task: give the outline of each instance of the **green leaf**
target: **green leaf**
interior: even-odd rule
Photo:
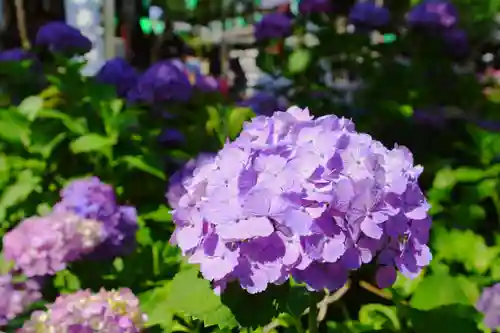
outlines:
[[[435,235],[433,245],[436,255],[436,260],[444,260],[448,262],[457,262],[462,263],[469,272],[475,272],[482,274],[488,270],[492,263],[499,253],[498,247],[488,247],[485,242],[484,238],[470,230],[459,230],[455,229],[449,230],[434,228]]]
[[[116,140],[112,138],[102,136],[98,134],[92,133],[80,137],[70,143],[70,148],[74,154],[79,154],[77,153],[100,152],[104,152],[106,149],[111,147],[116,144]]]
[[[166,206],[165,205],[161,205],[158,209],[152,212],[150,212],[144,215],[142,215],[142,218],[159,222],[171,222],[172,220],[172,210]]]
[[[55,110],[41,110],[38,114],[38,118],[52,119],[56,119],[60,120],[63,125],[74,134],[82,135],[87,134],[88,130],[85,119],[75,119],[62,112]]]
[[[63,132],[53,137],[48,135],[42,136],[36,136],[36,139],[29,148],[30,153],[37,153],[41,155],[45,159],[49,158],[53,151],[56,146],[64,140],[67,136],[67,134]]]
[[[462,287],[461,283],[454,277],[443,274],[433,274],[435,275],[426,276],[422,282],[418,286],[414,293],[410,303],[412,307],[421,310],[428,310],[446,305],[455,304],[462,304],[469,305],[470,302]]]
[[[296,49],[290,56],[288,60],[288,69],[290,73],[295,74],[305,71],[309,64],[311,60],[311,54],[309,50],[307,49]]]
[[[376,330],[380,330],[385,328],[394,331],[399,331],[401,327],[398,317],[397,312],[397,308],[394,306],[389,307],[381,304],[366,304],[361,307],[359,314],[359,320],[361,324],[371,327]]]
[[[11,143],[17,144],[28,145],[30,141],[30,123],[21,115],[15,112],[15,110],[0,110],[0,138]]]
[[[448,168],[444,168],[444,169],[439,170],[436,175],[433,184],[433,188],[440,189],[449,189],[453,187],[456,183],[456,178],[454,173],[452,169]]]
[[[216,296],[209,282],[208,281],[198,277],[198,271],[192,268],[178,272],[170,284],[170,292],[168,296],[168,301],[169,307],[177,313],[186,315],[200,320],[204,322],[205,326],[211,326],[216,325],[223,329],[232,329],[238,326],[238,323],[228,307],[222,303],[220,298]]]
[[[393,289],[400,295],[406,298],[407,297],[411,295],[416,289],[425,276],[422,274],[413,279],[411,279],[406,277],[400,273],[398,273],[396,281],[394,285],[393,284]]]
[[[241,131],[243,127],[244,122],[250,119],[256,115],[253,112],[250,108],[243,108],[237,107],[239,108],[234,108],[230,110],[227,116],[228,133],[231,139],[236,138]]]
[[[34,121],[36,118],[38,114],[43,107],[44,99],[38,96],[29,96],[22,101],[17,108],[19,112],[25,116],[29,121]]]
[[[259,327],[267,324],[280,313],[280,309],[287,300],[287,296],[289,295],[290,285],[286,283],[279,286],[273,285],[269,285],[265,292],[254,294],[250,294],[246,291],[242,289],[238,283],[229,283],[221,297],[224,304],[230,309],[236,320],[241,326],[255,329]],[[248,311],[248,304],[260,311]]]
[[[299,285],[295,285],[291,287],[289,292],[285,301],[280,304],[281,312],[285,312],[290,314],[296,319],[300,318],[305,310],[309,307],[309,291],[303,286]]]
[[[208,115],[208,119],[206,123],[206,130],[208,134],[215,134],[220,132],[221,120],[218,111],[215,107],[208,107],[207,109]]]
[[[410,312],[410,318],[413,328],[416,333],[476,333],[480,332],[475,321],[475,317],[478,317],[477,311],[471,306],[459,305],[447,305],[428,311],[421,311],[413,309]]]
[[[74,292],[80,289],[81,288],[81,284],[79,278],[74,274],[68,270],[65,270],[57,272],[54,281],[54,286],[61,291],[66,292]]]
[[[141,308],[147,315],[148,319],[146,323],[146,327],[150,327],[158,325],[166,332],[172,332],[174,323],[173,317],[174,315],[168,301],[171,288],[169,282],[165,282],[165,284],[161,286],[143,293],[139,295],[139,297]]]
[[[130,168],[134,168],[140,170],[157,177],[158,178],[162,180],[165,180],[166,178],[164,173],[159,167],[151,165],[151,164],[145,161],[145,157],[143,156],[124,156],[121,160],[127,164]]]
[[[33,174],[32,170],[23,170],[18,176],[14,184],[8,186],[4,189],[0,198],[0,212],[2,212],[1,217],[7,209],[27,199],[29,195],[33,192],[41,181],[40,177]]]

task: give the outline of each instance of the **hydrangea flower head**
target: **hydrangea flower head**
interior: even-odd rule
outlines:
[[[3,236],[3,248],[5,259],[15,262],[15,269],[20,271],[25,275],[29,277],[52,275],[66,267],[67,263],[71,262],[94,250],[96,246],[102,242],[104,235],[103,227],[98,221],[84,218],[73,213],[61,212],[55,212],[49,215],[38,217],[31,217],[24,220],[12,230]]]
[[[22,282],[16,281],[16,278],[12,274],[0,275],[0,296],[2,301],[0,303],[0,326],[6,325],[11,320],[28,309],[29,306],[35,302],[41,299],[40,285],[39,282],[34,279],[29,279]]]
[[[88,290],[79,291],[75,293],[66,295],[59,296],[54,303],[47,306],[47,311],[37,311],[32,314],[31,320],[25,323],[20,333],[70,332],[95,332],[118,333],[138,333],[142,331],[145,322],[147,318],[139,309],[139,301],[132,291],[125,288],[115,291],[110,291],[102,290],[95,294]]]
[[[170,206],[175,209],[178,205],[179,201],[183,195],[187,193],[186,186],[189,186],[189,182],[193,176],[193,172],[199,167],[206,164],[212,163],[215,154],[206,153],[202,153],[195,158],[191,159],[169,178],[169,183],[168,190],[166,196],[168,202]]]
[[[283,13],[275,12],[271,12],[273,13],[266,14],[259,22],[255,24],[254,30],[254,34],[257,41],[261,41],[271,39],[288,37],[292,34],[293,20],[289,15]]]
[[[139,77],[137,71],[124,59],[119,57],[107,61],[100,69],[96,76],[97,81],[114,86],[116,89],[118,96],[125,97],[130,89],[135,85]]]
[[[115,194],[113,189],[110,185],[103,183],[98,177],[91,177],[76,180],[67,185],[61,192],[61,201],[54,206],[54,211],[59,212],[70,212],[83,218],[97,221],[104,227],[104,241],[95,249],[94,254],[105,257],[122,255],[127,253],[135,246],[135,234],[138,228],[137,219],[137,213],[135,208],[130,206],[121,206],[117,203]]]
[[[397,269],[411,278],[430,262],[431,256],[426,245],[430,223],[427,212],[429,207],[416,181],[423,168],[414,165],[411,153],[404,147],[388,149],[368,135],[356,132],[351,120],[330,115],[314,119],[305,108],[291,107],[285,112],[277,111],[270,117],[260,116],[247,123],[238,139],[225,145],[212,162],[198,166],[190,179],[184,181],[185,194],[178,200],[173,216],[176,227],[171,240],[181,248],[190,263],[199,264],[201,272],[206,279],[213,281],[215,289],[221,292],[227,283],[235,280],[250,293],[262,292],[270,284],[281,284],[291,276],[314,290],[340,288],[346,281],[350,271],[370,262],[380,253],[379,263],[387,277]]]
[[[331,0],[301,0],[299,3],[299,10],[300,14],[304,15],[313,13],[317,13],[330,12],[332,9],[332,4]]]
[[[409,24],[414,27],[437,29],[448,28],[453,27],[458,22],[458,11],[454,5],[450,2],[445,0],[440,0],[436,1],[430,0],[426,0],[413,7],[409,13],[407,19]]]
[[[360,27],[375,28],[379,28],[388,24],[390,19],[390,15],[389,10],[383,7],[378,5],[371,0],[367,0],[363,1],[358,1],[351,9],[349,16],[349,21],[356,26]]]
[[[484,324],[492,330],[494,330],[500,327],[500,282],[490,287],[484,289],[476,305],[477,310],[484,314]]]
[[[84,54],[90,51],[92,47],[92,42],[77,29],[61,21],[54,21],[46,24],[39,29],[36,36],[35,43],[38,46],[47,48],[51,51],[69,55]]]
[[[178,61],[174,60],[164,60],[154,64],[141,75],[136,85],[128,94],[128,99],[132,102],[138,102],[150,104],[174,101],[179,102],[186,102],[191,98],[192,92],[192,86],[190,81],[184,70],[184,65]]]

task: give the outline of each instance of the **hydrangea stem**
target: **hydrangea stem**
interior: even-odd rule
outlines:
[[[317,320],[317,314],[318,310],[317,305],[317,301],[316,294],[314,293],[310,293],[309,298],[309,303],[308,324],[308,332],[311,333],[318,333]]]

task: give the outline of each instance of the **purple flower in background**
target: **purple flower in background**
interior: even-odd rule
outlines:
[[[103,258],[118,256],[129,253],[135,247],[135,234],[138,228],[137,219],[137,213],[135,208],[131,206],[121,206],[117,203],[114,191],[111,186],[101,182],[98,177],[88,177],[90,178],[79,179],[72,182],[61,191],[61,201],[54,206],[54,211],[59,212],[71,212],[83,218],[98,221],[104,230],[104,238],[101,244],[92,252],[92,256]]]
[[[14,48],[16,49],[11,49],[0,52],[0,62],[17,62],[25,60],[30,60],[34,58],[33,54],[27,51],[20,48]]]
[[[35,42],[36,46],[45,47],[54,52],[63,53],[69,55],[80,54],[84,54],[90,51],[92,47],[92,42],[77,29],[61,21],[54,21],[46,24],[39,29],[37,33]]]
[[[180,131],[176,129],[163,129],[158,138],[159,142],[165,145],[175,145],[181,143],[185,141],[185,137],[183,133]]]
[[[349,16],[349,21],[356,26],[360,27],[375,28],[379,28],[388,24],[390,20],[390,15],[389,10],[383,7],[376,4],[370,0],[364,1],[358,1],[351,9]]]
[[[0,303],[0,326],[6,325],[9,321],[13,319],[18,315],[24,312],[35,302],[41,299],[42,297],[40,290],[42,286],[34,279],[29,279],[22,282],[16,281],[16,277],[11,274],[0,275],[0,299],[2,300]]]
[[[461,29],[457,28],[450,28],[452,29],[447,29],[442,32],[442,36],[445,44],[446,45],[446,49],[450,54],[458,57],[462,57],[467,55],[469,50],[469,44],[467,35],[465,31]]]
[[[135,87],[130,90],[127,96],[130,101],[135,103],[140,102],[152,105],[156,103],[171,102],[186,102],[191,98],[192,92],[192,87],[188,77],[184,71],[184,66],[180,63],[174,60],[166,60],[158,62],[153,65],[141,75]]]
[[[140,311],[138,298],[128,288],[122,288],[116,291],[107,291],[103,289],[95,294],[88,290],[79,291],[75,293],[59,296],[53,303],[48,305],[46,311],[35,311],[30,318],[18,332],[22,333],[53,332],[89,333],[94,332],[121,333],[140,333],[144,329],[144,325],[147,319],[146,315]]]
[[[125,59],[121,58],[116,58],[109,60],[103,65],[99,71],[96,76],[96,80],[102,83],[111,85],[115,87],[117,92],[118,96],[122,97],[126,97],[129,90],[134,87],[137,82],[139,76],[137,72]]]
[[[261,115],[270,116],[276,111],[281,111],[285,110],[288,106],[288,104],[284,98],[280,97],[276,97],[273,93],[265,92],[256,92],[255,94],[240,103],[241,106],[250,107],[256,115]]]
[[[207,153],[202,153],[195,158],[191,159],[169,178],[169,183],[168,190],[166,196],[168,202],[170,206],[175,209],[178,205],[180,199],[186,192],[186,186],[189,186],[190,181],[193,176],[193,172],[197,169],[201,169],[205,165],[210,165],[215,157],[215,154]]]
[[[71,213],[60,213],[56,212],[42,217],[31,217],[24,220],[3,237],[3,249],[5,259],[13,261],[15,269],[20,271],[25,275],[29,277],[52,275],[65,268],[67,264],[94,250],[94,248],[102,242],[104,235],[101,223],[91,219],[86,219]]]
[[[261,41],[269,39],[282,38],[288,37],[292,34],[293,20],[289,15],[282,13],[274,12],[265,15],[259,22],[255,24],[254,31],[255,37],[257,41]]]
[[[292,275],[296,280],[305,282],[311,290],[337,289],[345,283],[350,272],[370,262],[379,254],[384,259],[379,259],[380,271],[377,278],[384,285],[392,283],[396,269],[413,278],[432,259],[427,245],[430,220],[427,213],[429,206],[417,183],[422,167],[414,166],[411,152],[402,146],[388,149],[368,135],[356,132],[351,120],[330,115],[314,119],[305,108],[291,107],[286,112],[276,111],[271,117],[259,116],[246,123],[241,134],[234,142],[227,143],[214,159],[186,171],[187,175],[171,196],[176,228],[172,236],[172,242],[178,245],[190,263],[199,264],[201,272],[220,293],[227,283],[235,280],[250,293],[263,292],[269,284],[282,284]]]
[[[454,5],[450,2],[445,0],[426,0],[412,8],[408,14],[407,21],[413,27],[417,27],[429,29],[440,29],[453,27],[458,22],[458,11]]]
[[[317,13],[330,12],[332,9],[332,5],[331,0],[301,0],[299,3],[299,10],[300,14],[305,15],[313,13]]]
[[[212,76],[205,76],[197,73],[196,78],[196,86],[200,91],[205,92],[215,92],[219,90],[219,84],[217,80]]]
[[[484,289],[476,305],[478,311],[484,314],[484,322],[485,326],[493,330],[497,329],[500,325],[500,282],[490,287]]]

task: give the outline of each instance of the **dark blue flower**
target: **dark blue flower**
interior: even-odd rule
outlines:
[[[128,92],[127,97],[131,103],[136,103],[141,102],[149,105],[171,101],[184,102],[188,101],[191,97],[192,93],[192,86],[180,63],[174,60],[165,60],[152,65],[143,75],[139,77],[137,84]]]
[[[180,131],[176,129],[163,129],[158,138],[159,142],[165,145],[175,145],[181,143],[185,140],[185,138],[184,134]]]
[[[282,13],[274,12],[275,13],[270,13],[264,16],[261,21],[255,24],[254,33],[256,40],[260,41],[268,39],[280,38],[289,37],[292,33],[293,21],[290,16]]]
[[[130,90],[130,89],[134,87],[139,77],[137,71],[122,58],[115,58],[106,62],[97,74],[96,76],[96,80],[102,83],[111,85],[115,87],[117,92],[118,96],[125,97]]]
[[[301,0],[299,3],[299,12],[304,15],[306,14],[317,13],[330,12],[332,9],[332,5],[331,0]]]
[[[54,21],[46,24],[39,29],[36,37],[35,44],[41,47],[45,47],[54,52],[62,53],[67,55],[84,54],[88,52],[92,49],[92,44],[90,40],[82,34],[79,30],[60,21]]]
[[[375,28],[379,28],[388,24],[390,19],[390,14],[389,10],[383,7],[376,4],[372,1],[365,1],[361,2],[357,2],[351,9],[349,16],[349,21],[356,26],[360,27]]]
[[[25,60],[29,60],[34,58],[33,54],[27,51],[20,48],[16,48],[0,52],[0,62],[17,62]]]
[[[458,22],[458,11],[454,5],[448,1],[442,0],[427,0],[412,8],[408,15],[407,20],[410,26],[429,29],[439,29],[452,27]]]
[[[242,106],[250,107],[256,115],[263,115],[270,116],[276,111],[285,111],[287,108],[287,104],[283,98],[277,98],[274,94],[266,92],[257,92],[249,98],[239,104]]]

